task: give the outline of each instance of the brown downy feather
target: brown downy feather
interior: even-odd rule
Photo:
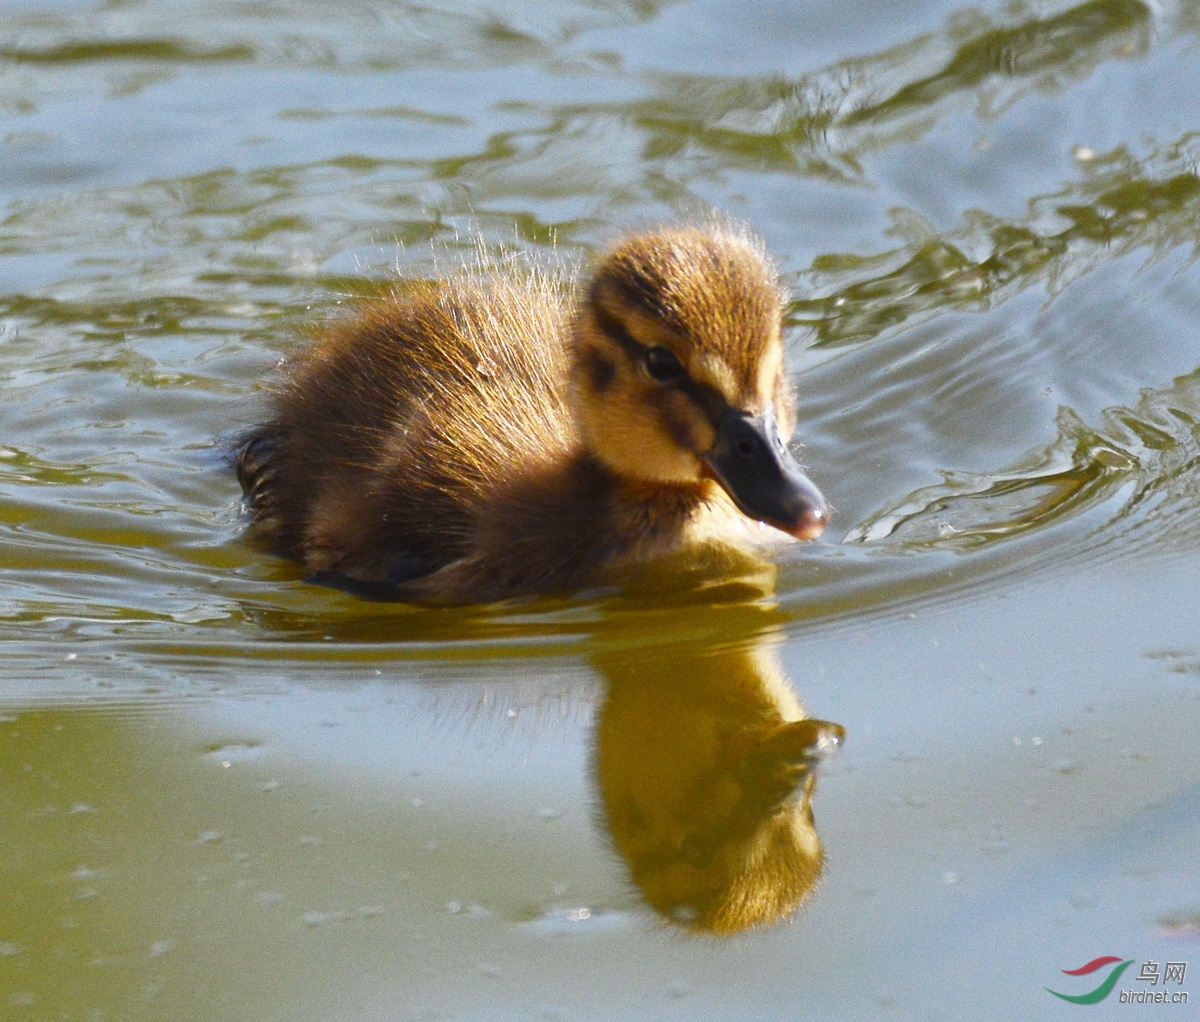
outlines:
[[[715,417],[726,404],[756,414],[775,405],[782,428],[790,429],[790,401],[782,368],[780,289],[758,246],[734,231],[681,228],[633,236],[610,250],[588,290],[572,289],[544,275],[487,278],[467,272],[449,281],[415,286],[366,305],[285,368],[274,396],[274,418],[248,437],[238,456],[238,473],[257,535],[319,577],[375,594],[428,602],[472,602],[597,584],[635,563],[714,536],[745,532],[740,515],[702,463],[715,435]],[[689,385],[668,386],[647,376],[646,351],[668,348]]]

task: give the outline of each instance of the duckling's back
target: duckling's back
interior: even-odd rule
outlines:
[[[496,491],[518,475],[553,475],[578,452],[579,442],[568,406],[568,306],[556,282],[543,277],[480,282],[465,276],[448,282],[424,285],[368,306],[358,316],[338,326],[303,357],[287,366],[275,398],[275,418],[250,436],[239,453],[238,471],[256,529],[265,539],[315,573],[343,579],[366,590],[403,591],[404,584],[435,572],[470,554],[472,538]]]

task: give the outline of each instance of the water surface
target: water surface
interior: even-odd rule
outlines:
[[[0,3],[0,634],[0,1012],[18,1019],[777,1018],[1058,1018],[1068,970],[1103,954],[1163,962],[1195,959],[1200,921],[1197,574],[1200,567],[1200,6],[1127,0],[1004,5],[606,2],[546,4]],[[800,400],[801,457],[836,509],[826,537],[782,554],[770,598],[753,579],[438,612],[367,602],[315,586],[247,542],[226,448],[260,414],[271,369],[320,321],[394,273],[432,277],[484,245],[493,258],[581,265],[619,231],[718,208],[761,233],[793,292],[787,342]],[[740,802],[707,752],[764,715],[792,716],[806,712],[845,726],[847,740],[809,793],[824,869],[791,919],[727,937],[695,936],[696,915],[673,910],[651,850],[673,840],[693,867],[734,853],[798,776],[739,766]],[[620,804],[661,809],[631,831]]]

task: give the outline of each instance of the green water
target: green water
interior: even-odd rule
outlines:
[[[17,1020],[1058,1018],[1067,1009],[1043,988],[1080,995],[1097,984],[1061,973],[1104,954],[1160,963],[1200,958],[1200,614],[1200,5],[1193,1],[986,4],[629,3],[0,3],[0,919],[0,1018]],[[773,600],[737,581],[446,612],[369,603],[317,586],[247,542],[227,448],[262,413],[265,381],[312,324],[395,272],[429,277],[474,251],[578,265],[622,230],[717,208],[763,235],[792,289],[788,339],[800,403],[801,459],[835,506],[826,536],[780,555]],[[751,797],[732,801],[720,743],[791,702],[792,689],[809,713],[847,729],[810,798],[825,869],[790,920],[727,937],[696,935],[650,879],[668,833],[695,863],[726,854],[790,784],[757,761],[734,775]],[[636,827],[620,806],[653,804],[660,814]],[[1087,1012],[1116,1017],[1117,994]]]

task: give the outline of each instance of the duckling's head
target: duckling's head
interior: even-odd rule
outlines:
[[[753,240],[731,228],[706,229],[683,227],[632,235],[611,249],[597,267],[575,324],[572,384],[576,413],[591,451],[615,473],[627,479],[660,484],[688,484],[714,478],[744,513],[802,539],[816,538],[824,528],[828,512],[821,494],[802,472],[785,445],[795,421],[784,365],[781,330],[784,296],[763,251]]]

